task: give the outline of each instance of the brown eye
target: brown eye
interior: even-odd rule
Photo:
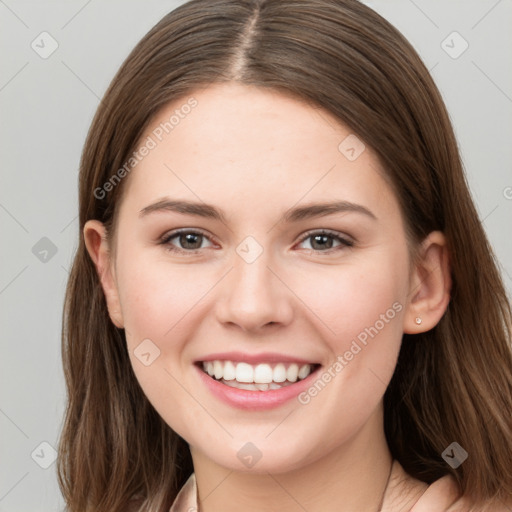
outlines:
[[[313,249],[328,249],[332,248],[333,244],[333,237],[329,235],[314,235],[308,238],[311,240],[311,245]]]
[[[353,247],[353,242],[344,238],[341,234],[334,232],[321,231],[317,232],[311,232],[306,234],[302,239],[300,243],[303,243],[309,241],[309,247],[304,248],[316,252],[327,252],[331,250],[335,250],[342,249],[346,247]]]
[[[194,233],[187,233],[178,235],[178,239],[181,246],[181,248],[188,249],[197,249],[201,247],[201,243],[203,239],[203,235]]]
[[[204,241],[209,241],[207,236],[201,232],[190,230],[179,230],[168,234],[163,237],[160,243],[165,246],[170,252],[195,253],[201,249],[210,246],[203,246]],[[209,242],[211,247],[211,242]]]

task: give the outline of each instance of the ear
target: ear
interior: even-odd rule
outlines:
[[[111,257],[107,239],[105,226],[99,221],[95,220],[86,221],[83,232],[86,246],[88,252],[95,265],[106,299],[109,315],[115,326],[119,328],[124,328],[124,324],[116,281],[114,266]]]
[[[410,282],[409,298],[404,319],[404,332],[408,334],[416,334],[430,330],[440,321],[448,306],[450,299],[451,281],[448,251],[444,234],[438,230],[429,234],[420,246],[417,260],[414,264]],[[421,319],[421,323],[417,323],[417,319]]]

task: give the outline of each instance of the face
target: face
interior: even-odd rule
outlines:
[[[150,148],[128,176],[119,213],[111,270],[114,286],[106,299],[118,307],[117,321],[125,330],[132,366],[144,392],[163,419],[199,453],[218,464],[236,470],[282,472],[297,468],[348,445],[364,428],[382,429],[375,416],[381,413],[382,397],[395,369],[410,290],[408,248],[400,208],[374,153],[329,113],[278,93],[236,84],[213,85],[163,109],[153,121],[141,141]],[[250,457],[261,457],[253,469]]]

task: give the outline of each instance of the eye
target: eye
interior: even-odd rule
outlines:
[[[308,232],[301,240],[299,243],[309,242],[309,247],[304,248],[314,252],[320,252],[329,253],[349,247],[353,247],[354,242],[334,231],[326,230],[322,230],[314,232]],[[337,241],[338,245],[334,245]]]
[[[195,254],[201,249],[206,248],[202,245],[204,241],[209,241],[207,235],[200,231],[187,229],[180,229],[167,234],[161,239],[160,244],[166,246],[166,249],[172,252]],[[175,243],[171,242],[176,239]],[[174,244],[179,244],[178,247]],[[210,241],[210,247],[212,245]]]
[[[200,230],[180,229],[164,235],[161,239],[159,243],[165,246],[166,250],[176,253],[191,254],[199,253],[201,249],[213,246],[208,236]],[[353,246],[355,243],[337,232],[323,229],[325,230],[311,231],[303,236],[299,244],[308,243],[309,247],[303,247],[307,250],[318,253],[329,253],[349,247]],[[210,244],[206,246],[202,245],[206,240]]]

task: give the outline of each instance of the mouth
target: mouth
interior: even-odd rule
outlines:
[[[258,391],[263,392],[277,390],[297,383],[305,379],[317,370],[321,365],[316,363],[300,364],[292,362],[272,362],[267,363],[251,364],[244,362],[216,359],[218,360],[201,361],[196,364],[203,372],[216,381],[230,387],[250,391]]]

